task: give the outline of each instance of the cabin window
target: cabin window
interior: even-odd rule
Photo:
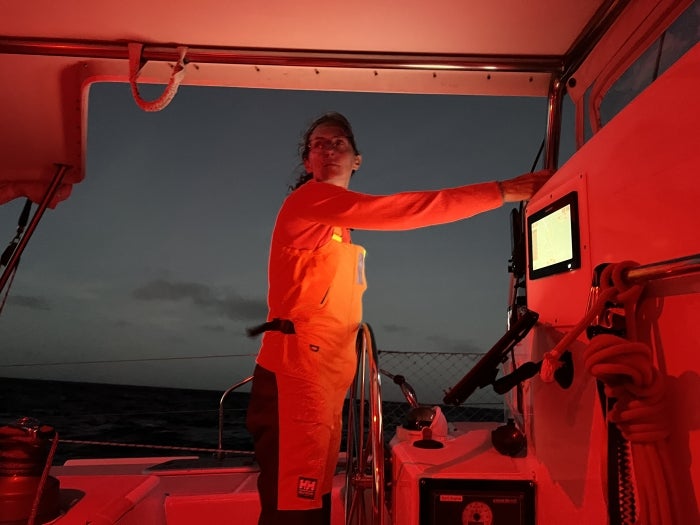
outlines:
[[[700,26],[700,5],[696,2],[691,5],[634,63],[624,72],[604,95],[597,112],[599,120],[598,128],[605,125],[640,93],[673,64],[699,40],[700,34],[698,30]],[[590,121],[586,118],[586,125],[585,140],[589,139]]]
[[[558,165],[562,165],[567,160],[576,152],[576,128],[575,124],[576,118],[576,107],[572,100],[568,97],[564,97],[562,102],[561,117],[561,123],[560,142],[558,160]]]
[[[584,136],[581,145],[589,140],[594,135],[593,129],[591,123],[593,116],[591,112],[591,98],[592,86],[588,86],[590,87],[584,92],[583,113],[584,117],[583,118],[584,127],[583,132]]]

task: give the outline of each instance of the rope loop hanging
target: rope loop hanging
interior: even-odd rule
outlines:
[[[145,111],[150,112],[155,112],[164,109],[173,99],[185,75],[185,71],[187,47],[182,46],[178,48],[179,58],[173,69],[171,76],[167,85],[160,97],[152,101],[146,101],[140,95],[137,83],[137,79],[141,71],[142,65],[142,56],[143,44],[139,43],[128,43],[129,59],[129,80],[132,94],[138,106]]]

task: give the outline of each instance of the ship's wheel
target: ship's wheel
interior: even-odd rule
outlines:
[[[373,332],[368,324],[363,323],[358,333],[357,345],[358,359],[356,378],[351,388],[348,413],[347,456],[345,505],[346,525],[383,525],[384,519],[384,445],[383,441],[380,374],[378,363],[378,357]]]

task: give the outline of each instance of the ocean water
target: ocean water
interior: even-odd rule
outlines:
[[[60,438],[54,464],[61,464],[68,458],[203,455],[208,451],[191,451],[186,449],[211,449],[213,455],[218,445],[218,406],[222,392],[216,391],[20,379],[0,377],[0,426],[10,424],[22,417],[32,417],[41,423],[54,427]],[[245,427],[245,415],[249,394],[233,392],[226,400],[224,414],[223,450],[252,450],[252,441]],[[154,445],[160,447],[176,447],[171,449],[92,444],[94,443],[114,443],[134,445]],[[94,442],[89,444],[76,444],[69,441],[83,441]]]
[[[172,456],[203,456],[216,454],[218,445],[219,401],[223,392],[218,391],[21,379],[13,378],[0,378],[0,426],[11,424],[23,417],[30,417],[54,428],[60,437],[53,463],[59,465],[69,458]],[[252,440],[245,427],[245,416],[250,394],[233,392],[225,401],[222,449],[226,451],[252,451]],[[503,408],[442,407],[449,421],[503,421]],[[383,426],[387,442],[392,437],[397,426],[403,423],[410,409],[406,402],[383,402]]]

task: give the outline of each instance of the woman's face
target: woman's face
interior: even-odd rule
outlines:
[[[360,167],[361,161],[361,156],[356,154],[351,143],[342,127],[330,124],[321,124],[314,129],[309,138],[309,149],[308,156],[304,163],[306,171],[312,174],[315,180],[345,187],[348,186],[352,173]]]

